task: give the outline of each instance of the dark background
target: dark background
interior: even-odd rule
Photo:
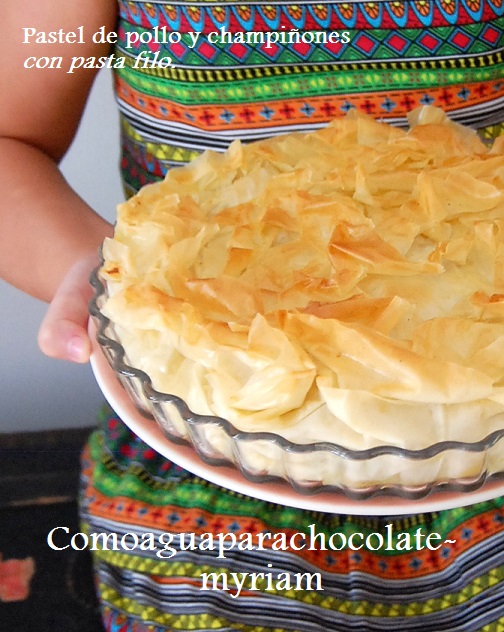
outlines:
[[[80,452],[91,429],[78,429],[31,433],[0,434],[0,552],[4,560],[33,557],[35,565],[35,573],[31,581],[29,597],[25,601],[0,603],[0,632],[104,632],[95,595],[91,556],[87,550],[77,552],[71,548],[61,551],[51,550],[46,541],[48,532],[56,526],[68,526],[72,534],[80,531],[77,505],[80,465]]]

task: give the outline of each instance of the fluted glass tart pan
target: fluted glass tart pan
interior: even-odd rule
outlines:
[[[348,511],[365,514],[393,514],[458,506],[504,494],[504,428],[495,430],[478,442],[443,441],[418,450],[406,449],[391,445],[381,445],[362,450],[353,450],[334,443],[320,442],[305,444],[296,444],[274,433],[241,431],[223,418],[194,414],[179,397],[155,391],[148,375],[130,365],[113,324],[100,311],[108,296],[98,269],[92,274],[91,283],[95,292],[90,308],[95,349],[93,367],[102,390],[125,422],[143,439],[166,457],[209,480],[239,492],[289,505],[324,511]]]

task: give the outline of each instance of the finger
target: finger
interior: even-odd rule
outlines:
[[[92,295],[92,289],[88,281],[90,272],[97,263],[97,257],[90,257],[80,261],[68,272],[56,293],[48,309],[40,327],[38,339],[39,346],[44,353],[50,357],[78,362],[88,362],[91,351],[91,345],[87,330],[89,301]]]

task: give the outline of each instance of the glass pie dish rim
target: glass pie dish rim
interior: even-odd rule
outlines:
[[[106,297],[106,287],[99,276],[103,261],[91,272],[90,281],[94,293],[89,305],[89,311],[96,325],[96,339],[112,369],[121,381],[135,378],[140,382],[145,398],[152,403],[164,402],[174,405],[186,427],[207,424],[220,427],[232,442],[272,441],[285,452],[307,454],[321,452],[327,452],[351,462],[361,462],[387,455],[394,456],[412,461],[424,461],[448,451],[485,453],[504,438],[504,428],[493,431],[478,441],[472,442],[444,440],[416,450],[390,445],[384,445],[358,450],[334,443],[321,441],[313,443],[297,444],[273,432],[254,432],[240,430],[224,418],[194,413],[181,397],[160,392],[153,387],[151,379],[145,372],[130,365],[125,359],[126,351],[119,342],[109,337],[106,330],[114,324],[101,312],[99,301]],[[436,491],[473,492],[481,488],[487,482],[504,479],[504,462],[502,471],[489,473],[483,469],[479,475],[465,478],[441,480],[410,486],[393,483],[378,483],[365,487],[354,487],[319,483],[313,486],[300,485],[294,480],[271,474],[257,475],[247,470],[242,463],[225,456],[216,459],[208,456],[192,438],[191,431],[188,439],[170,433],[153,412],[137,406],[137,410],[146,417],[154,417],[166,437],[175,443],[191,446],[205,463],[214,466],[225,465],[235,467],[250,481],[256,483],[283,481],[290,485],[300,494],[309,495],[331,491],[342,493],[352,499],[365,500],[376,495],[398,496],[410,500],[418,500]]]

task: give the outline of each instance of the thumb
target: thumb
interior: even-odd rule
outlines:
[[[93,292],[89,282],[89,277],[92,270],[98,263],[97,255],[93,255],[77,262],[68,272],[54,295],[39,329],[38,342],[40,349],[47,355],[54,358],[69,360],[75,362],[83,363],[88,361],[91,353],[91,343],[87,332],[88,314],[88,305]]]

